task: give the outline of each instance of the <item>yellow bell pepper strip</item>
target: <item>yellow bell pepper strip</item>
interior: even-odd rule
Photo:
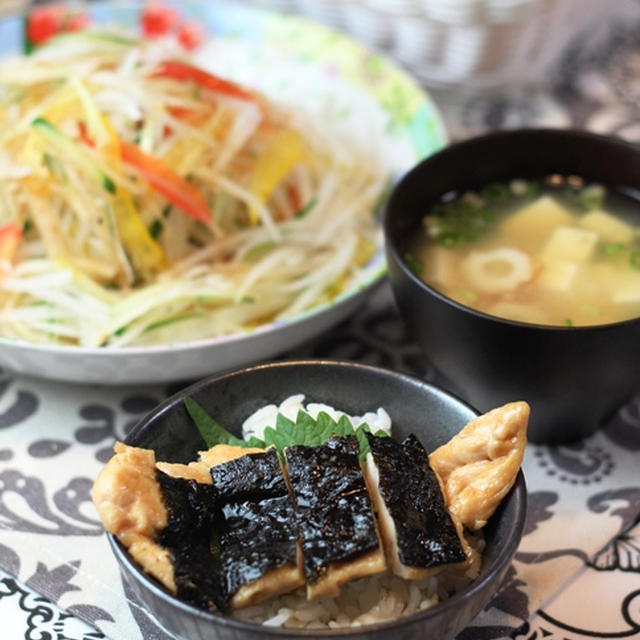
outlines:
[[[266,203],[279,183],[303,157],[303,147],[300,135],[294,129],[283,129],[276,133],[260,156],[253,171],[249,187],[251,192],[261,203]],[[259,219],[258,213],[252,207],[249,212],[251,223],[256,224]]]
[[[111,203],[120,237],[137,274],[145,281],[152,279],[163,267],[165,261],[164,252],[145,225],[136,208],[130,193],[125,189],[119,188]],[[87,92],[80,91],[91,131],[91,135],[84,122],[80,121],[78,125],[80,137],[88,146],[95,147],[110,167],[119,173],[122,171],[121,143],[113,127],[106,117],[101,114]]]
[[[120,141],[123,162],[132,167],[157,191],[163,195],[178,208],[195,219],[205,224],[210,223],[212,218],[209,207],[204,197],[199,190],[174,171],[157,157],[144,153],[138,146],[126,141]]]
[[[234,82],[212,74],[190,64],[175,60],[168,60],[160,63],[151,77],[159,77],[168,78],[179,81],[192,82],[201,88],[239,99],[254,102],[258,102],[259,98],[255,93]]]
[[[4,266],[6,263],[10,263],[13,259],[22,236],[22,228],[13,222],[8,222],[0,226],[0,264]]]
[[[118,189],[115,184],[96,161],[79,145],[46,120],[38,117],[31,125],[68,158],[73,158],[79,164],[89,169],[102,184],[103,188],[113,197],[110,201],[119,235],[135,269],[141,278],[148,280],[160,270],[164,262],[164,256],[161,248],[151,236],[139,215],[129,193],[123,188]],[[118,139],[107,121],[103,118],[101,122],[103,138],[108,141],[98,150],[102,152],[106,161],[116,172],[121,170],[120,148]],[[83,141],[89,146],[94,147],[96,143],[89,136],[84,126],[79,126]]]

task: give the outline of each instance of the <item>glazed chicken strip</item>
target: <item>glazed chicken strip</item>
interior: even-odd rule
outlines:
[[[155,455],[152,450],[130,447],[118,442],[114,445],[115,454],[101,471],[94,484],[92,491],[93,501],[106,530],[113,533],[140,565],[173,592],[176,592],[173,568],[169,551],[155,543],[156,536],[167,526],[168,516],[160,487],[156,480]]]
[[[208,468],[203,463],[193,462],[188,465],[156,462],[154,451],[115,443],[115,454],[103,469],[94,483],[92,495],[95,506],[106,529],[116,536],[142,568],[180,598],[197,606],[214,611],[222,609],[226,606],[224,595],[216,579],[208,542],[215,512],[215,497]]]
[[[523,459],[530,408],[526,402],[520,401],[506,404],[473,419],[453,438],[430,454],[429,459],[430,464],[440,480],[448,509],[453,516],[469,529],[476,530],[484,526],[513,485]]]
[[[429,465],[427,453],[416,437],[411,434],[400,443],[388,437],[378,437],[370,433],[364,433],[370,447],[365,468],[365,479],[375,509],[387,559],[394,573],[405,579],[421,579],[453,566],[462,566],[467,558],[464,539],[446,508],[439,481]]]
[[[295,513],[303,560],[308,599],[323,596],[336,597],[339,593],[341,584],[357,578],[383,572],[386,568],[386,562],[370,499],[359,460],[359,445],[355,436],[333,437],[326,443],[315,447],[299,445],[287,447],[285,451],[289,483],[294,497]]]
[[[287,487],[283,470],[275,449],[246,448],[230,445],[220,444],[199,453],[200,463],[207,467],[221,506],[220,518],[216,528],[222,572],[231,607],[237,609],[255,604],[267,598],[294,590],[304,584],[301,559],[297,539],[293,503]]]

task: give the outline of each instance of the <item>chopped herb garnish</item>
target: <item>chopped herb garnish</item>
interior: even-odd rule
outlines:
[[[571,318],[565,318],[563,321],[566,326],[573,326],[573,322]]]
[[[627,246],[623,243],[619,242],[612,242],[610,243],[606,243],[602,245],[602,250],[605,255],[612,257],[618,256],[627,250]]]
[[[538,182],[534,181],[529,181],[527,184],[527,188],[526,197],[530,199],[537,197],[540,191],[540,186]]]
[[[603,187],[599,185],[591,185],[579,191],[578,202],[581,207],[587,210],[598,210],[603,208],[605,196],[605,191]]]
[[[509,197],[510,193],[508,188],[506,185],[499,183],[491,183],[483,188],[480,192],[480,196],[486,201],[492,203],[505,201]]]
[[[478,300],[478,296],[477,293],[469,289],[461,289],[458,293],[461,300],[466,303],[472,304]]]
[[[26,219],[23,224],[23,234],[27,234],[33,227],[33,221],[30,219]]]
[[[421,276],[423,272],[423,267],[422,262],[417,259],[411,252],[406,252],[404,258],[408,267],[416,276]]]
[[[462,234],[458,232],[452,232],[444,231],[439,233],[436,239],[437,243],[442,246],[446,248],[452,248],[458,245],[463,238]]]
[[[640,269],[640,251],[632,251],[629,258],[629,262],[630,266],[636,269]]]
[[[162,212],[162,216],[163,218],[167,218],[171,212],[172,206],[171,204],[167,204],[163,209]]]

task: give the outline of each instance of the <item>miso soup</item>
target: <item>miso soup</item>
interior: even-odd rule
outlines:
[[[540,180],[516,180],[503,184],[492,184],[481,190],[462,194],[449,194],[422,219],[422,231],[405,257],[410,267],[431,286],[458,302],[491,315],[529,323],[572,326],[611,323],[640,316],[640,205],[631,197],[594,184],[586,184],[580,177],[552,175]]]

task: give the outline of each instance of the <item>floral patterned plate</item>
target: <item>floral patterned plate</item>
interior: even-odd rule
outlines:
[[[176,5],[182,15],[204,27],[208,40],[195,55],[202,66],[309,110],[318,110],[336,126],[357,134],[375,147],[388,165],[389,175],[396,179],[421,159],[442,147],[446,142],[446,132],[438,110],[428,95],[406,74],[388,61],[344,35],[295,16],[279,14],[232,2],[220,1],[214,3],[186,1]],[[263,325],[255,331],[181,344],[113,349],[42,345],[0,338],[0,365],[17,372],[53,379],[86,383],[121,384],[191,379],[273,357],[296,346],[336,324],[353,312],[385,275],[387,269],[381,245],[365,268],[362,283],[333,300],[286,320]],[[141,5],[102,2],[86,5],[92,21],[122,25],[135,30],[140,21]],[[0,54],[14,52],[22,48],[23,28],[21,17],[11,16],[0,22]]]

